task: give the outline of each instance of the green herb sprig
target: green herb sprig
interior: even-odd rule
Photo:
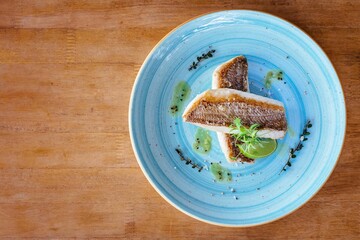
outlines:
[[[290,148],[289,152],[289,156],[287,161],[286,163],[283,167],[279,174],[280,174],[284,171],[286,171],[287,167],[292,167],[291,160],[292,159],[297,157],[295,153],[301,150],[304,146],[303,147],[303,142],[308,140],[308,137],[306,136],[310,135],[310,132],[307,130],[312,127],[311,121],[309,120],[308,120],[303,129],[303,131],[299,138],[299,141],[295,148]]]
[[[261,140],[257,135],[257,134],[259,130],[258,129],[260,125],[256,123],[252,125],[248,128],[242,125],[241,119],[237,118],[236,118],[230,126],[230,134],[235,138],[237,143],[236,145],[239,149],[244,143],[244,150],[249,153],[250,148],[255,149],[254,145],[258,144]]]
[[[192,167],[193,168],[197,168],[199,173],[200,172],[203,170],[203,166],[200,166],[190,159],[189,158],[185,158],[185,157],[182,152],[179,148],[176,148],[175,150],[179,156],[181,160],[181,161],[185,161],[185,164],[188,165],[190,164]]]
[[[213,52],[214,54],[216,50],[213,49],[209,51],[205,54],[205,53],[200,56],[197,56],[197,62],[194,61],[191,66],[187,69],[190,71],[194,69],[198,69],[197,68],[200,62],[206,59],[213,57]]]

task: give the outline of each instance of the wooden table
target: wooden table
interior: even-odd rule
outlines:
[[[357,239],[360,234],[360,113],[360,43],[360,2],[336,0],[325,1],[260,1],[246,0],[237,2],[230,0],[192,3],[183,1],[117,1],[113,0],[83,1],[52,0],[48,1],[2,0],[0,6],[0,237],[62,238],[73,237],[114,237],[132,239],[207,239],[211,237],[221,239],[260,239],[319,238]],[[249,228],[226,228],[209,225],[191,218],[175,209],[158,195],[144,177],[136,161],[130,144],[128,126],[128,106],[131,89],[140,66],[151,49],[168,31],[187,20],[200,14],[227,9],[251,9],[269,12],[292,22],[306,31],[321,45],[332,61],[339,74],[347,102],[347,134],[342,154],[333,174],[319,193],[303,207],[285,218],[266,225]]]

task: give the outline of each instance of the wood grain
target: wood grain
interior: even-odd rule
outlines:
[[[229,0],[221,1],[127,1],[105,0],[83,1],[55,0],[46,1],[38,0],[2,0],[0,4],[0,221],[0,238],[83,238],[96,237],[128,239],[305,239],[358,239],[360,235],[360,149],[357,145],[360,140],[360,79],[360,2],[341,0],[320,1],[290,0],[268,1],[252,0],[236,1]],[[146,180],[137,164],[131,148],[127,122],[129,97],[136,74],[149,51],[168,32],[179,24],[200,14],[227,9],[249,9],[265,11],[290,21],[302,28],[319,43],[332,61],[341,80],[347,103],[347,134],[343,150],[337,166],[327,183],[313,199],[297,211],[282,219],[262,226],[247,228],[228,228],[212,226],[193,219],[178,211],[159,196]]]

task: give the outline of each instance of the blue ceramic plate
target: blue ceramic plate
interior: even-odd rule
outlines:
[[[137,77],[132,93],[129,112],[130,131],[132,143],[139,165],[152,186],[172,205],[183,212],[197,219],[210,223],[227,226],[248,226],[266,223],[280,218],[294,211],[310,199],[323,185],[333,170],[341,150],[344,138],[346,119],[344,99],[338,77],[330,61],[318,45],[306,34],[290,23],[271,15],[253,11],[238,10],[218,12],[199,17],[184,24],[175,29],[159,42],[146,59]],[[168,112],[174,88],[179,81],[186,81],[191,87],[191,94],[186,104],[198,94],[211,87],[211,77],[214,70],[218,65],[238,55],[244,55],[248,58],[250,92],[280,100],[285,106],[289,129],[284,139],[278,141],[278,148],[273,154],[265,158],[257,160],[255,164],[235,164],[227,163],[220,149],[216,134],[212,132],[212,150],[206,155],[195,153],[192,148],[197,127],[182,121],[181,116],[174,117]],[[213,175],[206,169],[200,172],[181,161],[175,150],[179,145],[184,154],[206,168],[212,162],[219,162],[232,172],[233,181],[225,183],[213,182]],[[285,172],[279,173],[287,161],[289,151],[298,141],[304,125],[308,119],[313,123],[308,141],[304,142],[304,147],[292,161],[292,166]],[[269,70],[280,69],[285,73],[282,81],[273,80],[270,90],[264,89],[264,78]],[[216,49],[214,56],[201,62],[197,69],[189,71],[189,67],[198,56],[210,49]]]

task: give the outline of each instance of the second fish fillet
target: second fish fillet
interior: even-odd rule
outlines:
[[[242,56],[237,56],[222,64],[216,68],[213,74],[212,81],[212,89],[224,88],[228,88],[246,92],[249,92],[248,75],[248,65],[246,57]],[[226,133],[217,132],[218,139],[221,149],[224,154],[227,161],[232,162],[246,162],[250,163],[255,161],[253,159],[248,158],[242,154],[237,146],[238,142],[235,137],[230,134]]]

